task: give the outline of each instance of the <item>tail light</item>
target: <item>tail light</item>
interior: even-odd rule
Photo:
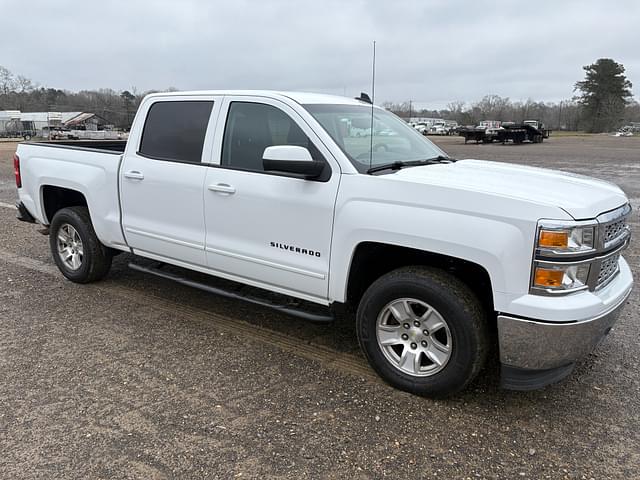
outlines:
[[[21,176],[20,169],[20,160],[18,155],[14,153],[13,159],[14,167],[15,179],[17,188],[21,188],[22,186]]]

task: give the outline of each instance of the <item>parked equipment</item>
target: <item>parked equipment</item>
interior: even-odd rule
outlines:
[[[0,132],[0,138],[13,138],[11,139],[21,138],[28,141],[29,140],[36,136],[37,132],[33,126],[33,122],[16,120],[12,120],[5,123],[4,128]]]
[[[545,128],[544,124],[537,120],[526,120],[521,124],[517,124],[510,122],[502,122],[484,121],[477,127],[459,129],[457,133],[465,139],[465,144],[470,141],[486,143],[498,142],[503,144],[510,141],[515,144],[520,144],[525,142],[536,143],[542,143],[545,138],[550,138],[551,130]]]

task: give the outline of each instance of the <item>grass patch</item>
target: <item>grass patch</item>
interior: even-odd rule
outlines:
[[[552,131],[551,136],[556,137],[569,137],[584,136],[588,136],[599,135],[597,134],[589,133],[582,131],[554,131],[556,130]]]

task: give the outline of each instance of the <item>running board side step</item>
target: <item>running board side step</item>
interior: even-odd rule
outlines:
[[[331,323],[336,319],[330,311],[326,314],[312,313],[296,307],[283,304],[274,303],[254,297],[246,296],[233,292],[205,284],[197,281],[191,280],[177,274],[161,271],[159,267],[148,266],[144,266],[133,263],[128,263],[130,269],[150,274],[187,286],[195,288],[217,295],[228,298],[240,300],[253,304],[265,307],[315,323]],[[160,263],[159,266],[164,265]]]

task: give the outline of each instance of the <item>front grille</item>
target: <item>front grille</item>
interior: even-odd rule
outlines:
[[[605,244],[614,240],[620,236],[627,228],[625,218],[620,219],[605,225],[604,228],[604,240]]]
[[[605,284],[618,272],[619,266],[619,262],[620,254],[614,255],[602,261],[597,279],[596,286],[597,287],[603,286]]]
[[[604,253],[609,252],[617,252],[603,259],[599,262],[600,268],[592,273],[590,280],[591,289],[603,287],[611,281],[619,272],[620,251],[626,247],[625,242],[627,242],[630,234],[627,219],[631,210],[628,204],[614,211],[603,214],[597,218],[600,224],[599,229],[599,237],[600,237],[598,250]]]

